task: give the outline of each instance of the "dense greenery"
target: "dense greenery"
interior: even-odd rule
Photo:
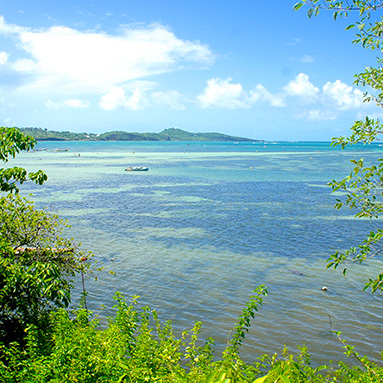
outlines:
[[[333,180],[330,184],[334,191],[340,190],[345,192],[346,198],[337,200],[336,208],[339,209],[344,206],[357,210],[356,217],[374,219],[379,219],[383,210],[383,159],[379,159],[377,164],[366,164],[363,159],[357,161],[352,159],[353,169],[347,177],[340,181]],[[364,0],[343,1],[327,0],[302,0],[295,5],[296,10],[306,3],[310,5],[308,13],[309,17],[315,16],[323,9],[332,10],[335,20],[339,17],[347,17],[349,12],[355,11],[359,12],[360,20],[353,24],[348,25],[347,30],[357,29],[353,43],[360,44],[365,48],[381,53],[382,49],[383,24],[382,17],[375,12],[383,8],[383,0],[368,1]],[[347,265],[354,262],[361,263],[381,254],[382,250],[383,228],[368,233],[363,241],[350,249],[343,251],[338,251],[328,259],[328,267],[336,267],[343,266],[344,275],[347,271]],[[379,139],[383,131],[383,126],[379,119],[367,118],[355,122],[351,129],[351,135],[347,137],[334,137],[331,145],[339,145],[343,148],[360,142],[367,144]],[[356,75],[355,84],[365,87],[369,91],[364,94],[364,102],[375,102],[379,107],[383,107],[383,58],[377,57],[377,68],[367,67],[364,72]],[[377,275],[369,279],[364,288],[371,288],[372,292],[379,290],[383,292],[383,271],[379,271]]]
[[[21,151],[26,150],[32,150],[36,143],[33,137],[26,136],[18,130],[14,128],[10,128],[0,127],[0,158],[4,163],[8,162],[10,157],[13,158]],[[18,184],[22,184],[26,181],[31,180],[40,185],[48,178],[41,170],[34,173],[28,173],[25,169],[18,167],[13,167],[11,168],[0,168],[0,191],[18,191]]]
[[[74,133],[67,131],[51,131],[47,129],[27,127],[28,128],[19,128],[20,131],[26,135],[33,137],[36,141],[69,141],[86,140],[90,140],[95,139],[97,135],[92,133]]]
[[[349,367],[342,362],[336,367],[327,366],[311,367],[309,352],[303,347],[299,349],[299,354],[295,357],[285,348],[281,358],[276,354],[270,356],[264,355],[254,359],[253,363],[245,363],[238,354],[239,347],[250,325],[250,321],[266,293],[265,287],[260,286],[254,293],[236,324],[234,332],[221,358],[214,354],[214,339],[200,340],[198,336],[201,328],[201,323],[197,322],[194,327],[177,338],[174,333],[170,322],[161,325],[156,312],[147,307],[137,308],[137,297],[133,297],[131,302],[127,303],[122,294],[116,293],[116,314],[109,318],[107,327],[101,327],[97,319],[91,319],[91,313],[84,308],[71,312],[61,309],[52,312],[49,317],[49,324],[44,334],[45,343],[41,341],[41,335],[32,324],[28,327],[26,333],[26,343],[23,347],[14,342],[8,347],[0,346],[0,381],[5,382],[154,382],[225,383],[318,382],[381,382],[383,378],[383,369],[373,364],[369,364],[369,369]]]
[[[55,216],[35,208],[32,203],[17,194],[20,184],[29,180],[41,184],[47,178],[43,172],[27,173],[23,168],[1,169],[1,189],[4,194],[0,200],[0,382],[190,382],[223,383],[246,382],[260,383],[283,382],[383,382],[383,369],[360,355],[337,334],[345,349],[346,355],[353,357],[358,366],[350,367],[342,362],[335,365],[311,367],[309,352],[303,346],[295,357],[286,348],[280,358],[276,355],[255,357],[252,363],[245,363],[240,356],[240,347],[253,319],[267,294],[266,286],[259,286],[253,293],[237,320],[222,356],[214,354],[214,339],[202,340],[198,337],[202,324],[198,323],[179,337],[174,334],[170,322],[161,325],[156,312],[146,307],[138,308],[136,296],[128,303],[121,294],[115,293],[116,313],[103,328],[86,308],[85,299],[82,308],[68,312],[71,286],[70,278],[85,271],[88,257],[80,253],[70,240],[63,238],[62,233],[66,225]],[[365,165],[362,159],[353,163],[353,171],[344,180],[331,182],[332,189],[345,191],[346,199],[338,201],[336,207],[347,206],[357,210],[357,217],[379,218],[383,208],[383,159],[377,164]],[[335,17],[345,16],[349,11],[358,10],[362,19],[352,27],[358,27],[356,42],[361,42],[365,48],[380,49],[380,42],[383,35],[383,24],[379,19],[373,22],[370,12],[383,7],[383,1],[354,0],[350,1],[303,0],[296,4],[295,10],[308,3],[310,18],[324,8],[333,10]],[[347,266],[347,262],[362,262],[379,254],[382,249],[383,229],[368,234],[364,242],[352,249],[335,253],[328,260],[329,267]],[[1,128],[0,158],[5,162],[22,150],[34,148],[35,140],[12,128]],[[380,121],[367,118],[354,124],[350,137],[333,138],[333,145],[344,146],[358,142],[370,143],[383,132]],[[365,101],[375,101],[379,106],[383,105],[383,69],[378,58],[378,69],[369,68],[357,77],[356,83],[370,86],[372,94],[365,94]],[[366,283],[374,291],[383,290],[383,273]],[[185,132],[165,129],[164,137],[174,134],[175,139],[183,137]]]
[[[21,128],[20,131],[35,138],[37,141],[53,141],[57,140],[64,141],[75,141],[79,140],[88,141],[251,141],[259,141],[245,138],[226,135],[218,133],[192,133],[176,128],[172,128],[166,129],[159,133],[136,133],[121,131],[113,131],[97,135],[92,133],[80,133],[62,132],[50,131],[45,129],[35,128]]]
[[[49,320],[49,314],[55,307],[68,307],[70,300],[70,294],[71,286],[69,278],[84,269],[84,264],[80,259],[81,254],[76,251],[73,241],[62,237],[62,232],[67,225],[56,216],[37,209],[25,198],[21,198],[18,194],[20,184],[30,180],[42,185],[47,178],[44,172],[28,173],[24,168],[14,167],[0,170],[1,178],[1,190],[9,193],[0,197],[0,342],[7,344],[13,341],[23,344],[25,340],[25,332],[32,323],[38,331],[45,331]],[[32,149],[36,141],[32,138],[24,135],[14,128],[0,128],[1,141],[0,150],[0,156],[6,163],[10,157],[15,157],[20,150],[27,150]]]

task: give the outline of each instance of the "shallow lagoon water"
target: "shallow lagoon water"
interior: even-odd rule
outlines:
[[[44,142],[37,145],[48,149],[69,148],[68,152],[45,151],[21,154],[11,165],[16,164],[31,170],[44,169],[50,178],[43,187],[27,185],[23,193],[33,192],[35,202],[69,220],[72,226],[68,234],[80,242],[85,250],[92,250],[105,267],[96,280],[87,280],[89,306],[102,318],[112,313],[114,291],[121,291],[125,296],[140,295],[139,302],[157,310],[162,321],[171,319],[177,334],[192,327],[195,321],[203,321],[202,336],[214,336],[219,351],[227,341],[227,336],[251,293],[260,284],[267,284],[269,294],[253,322],[242,351],[245,359],[250,361],[264,353],[280,352],[284,344],[295,350],[297,345],[307,345],[315,364],[341,359],[343,350],[331,329],[340,330],[357,351],[379,359],[383,339],[381,295],[362,291],[364,283],[383,264],[376,259],[368,265],[354,265],[345,278],[340,271],[325,270],[325,261],[333,251],[354,245],[369,229],[377,227],[378,221],[354,219],[352,210],[333,210],[336,197],[326,183],[334,178],[339,180],[351,172],[350,158],[374,161],[381,156],[380,145],[356,146],[351,150],[330,149],[329,143],[275,143],[79,142]],[[149,172],[124,172],[127,165],[149,166]],[[74,304],[79,299],[77,290],[74,295]],[[322,292],[321,286],[328,286],[328,291]]]

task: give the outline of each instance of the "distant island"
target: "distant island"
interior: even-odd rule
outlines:
[[[74,133],[67,131],[52,131],[40,128],[18,128],[24,133],[33,137],[38,141],[236,141],[258,142],[264,140],[258,140],[239,137],[216,133],[191,133],[178,128],[172,128],[166,129],[159,133],[140,133],[120,131],[113,131],[100,134],[86,133]]]

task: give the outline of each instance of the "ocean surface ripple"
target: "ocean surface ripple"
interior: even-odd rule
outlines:
[[[325,261],[336,249],[345,249],[358,243],[366,232],[376,228],[378,221],[355,219],[351,210],[334,210],[335,197],[326,183],[334,178],[340,180],[350,173],[351,166],[348,159],[364,157],[365,161],[374,161],[380,157],[381,149],[377,144],[367,147],[359,146],[347,151],[331,149],[328,143],[238,143],[183,143],[48,142],[38,144],[49,149],[68,147],[68,152],[46,151],[22,154],[16,161],[29,170],[44,169],[50,178],[44,187],[26,185],[25,194],[32,192],[35,203],[69,220],[72,226],[68,234],[82,244],[83,249],[92,251],[105,268],[95,282],[91,277],[87,281],[89,307],[102,318],[113,314],[113,294],[119,290],[127,297],[140,295],[139,303],[158,310],[162,322],[171,318],[177,334],[192,327],[195,321],[203,321],[202,337],[213,336],[221,352],[226,343],[228,335],[252,291],[260,284],[267,284],[269,294],[253,321],[242,350],[245,359],[251,361],[265,353],[281,352],[284,344],[295,350],[298,345],[307,345],[315,364],[342,359],[343,349],[332,330],[340,330],[347,341],[360,353],[378,360],[383,338],[382,319],[382,295],[363,291],[364,283],[383,266],[378,259],[366,264],[352,266],[345,278],[340,271],[326,270]],[[124,172],[126,165],[149,166],[149,172]],[[79,286],[73,294],[73,304],[78,304]],[[328,291],[321,291],[322,286],[328,286]]]

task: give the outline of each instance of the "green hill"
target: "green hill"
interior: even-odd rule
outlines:
[[[223,134],[217,133],[192,133],[176,128],[170,128],[162,131],[157,135],[162,138],[159,140],[174,141],[257,141],[251,139],[239,137],[231,136]]]
[[[26,128],[19,128],[24,133],[34,137],[38,141],[93,141],[260,141],[262,140],[257,140],[233,136],[217,133],[192,133],[176,128],[172,128],[166,129],[159,133],[143,133],[119,131],[112,131],[97,135],[93,133],[74,133],[67,131],[61,131],[61,132],[38,128]]]
[[[36,140],[41,141],[66,141],[89,140],[94,140],[97,136],[96,134],[80,133],[74,133],[67,131],[51,131],[46,129],[38,128],[34,128],[28,127],[26,128],[19,128],[20,131],[35,138]]]

